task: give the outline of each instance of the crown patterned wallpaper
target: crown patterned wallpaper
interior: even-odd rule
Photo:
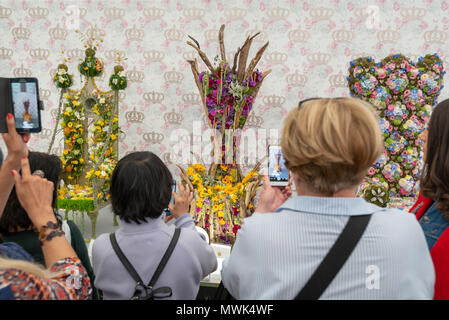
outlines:
[[[75,32],[77,28],[104,40],[96,56],[104,59],[106,72],[96,81],[100,88],[107,89],[107,80],[112,71],[118,51],[120,56],[127,59],[123,62],[129,85],[120,96],[120,124],[124,132],[120,138],[119,149],[120,157],[135,150],[150,150],[156,153],[176,172],[170,156],[170,136],[175,130],[185,129],[191,133],[193,121],[204,120],[201,102],[187,60],[196,57],[196,52],[186,44],[188,34],[195,37],[209,57],[219,53],[218,32],[221,24],[226,23],[225,44],[228,56],[232,57],[247,35],[262,32],[252,45],[250,57],[268,40],[270,44],[258,66],[262,71],[271,68],[272,72],[264,82],[247,125],[252,128],[281,129],[283,117],[300,99],[313,96],[348,96],[346,77],[349,61],[360,56],[369,55],[379,60],[391,53],[402,53],[414,60],[428,53],[438,53],[449,67],[449,1],[425,0],[363,0],[353,1],[331,0],[318,1],[306,0],[261,1],[249,0],[197,0],[193,1],[179,0],[111,0],[107,1],[87,0],[70,1],[50,0],[0,0],[0,76],[7,77],[35,76],[39,79],[41,97],[45,104],[42,133],[33,135],[30,145],[31,150],[46,151],[52,134],[57,106],[58,92],[50,79],[63,57],[70,57],[69,72],[75,74],[75,88],[80,88],[81,78],[75,67],[84,55],[83,44]],[[57,140],[53,152],[60,153],[63,147],[62,134]],[[447,85],[440,96],[440,100],[448,98]]]

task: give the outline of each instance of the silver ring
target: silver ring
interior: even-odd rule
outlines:
[[[42,178],[45,178],[45,173],[41,170],[37,169],[39,170],[35,170],[32,174],[32,175],[36,175]]]

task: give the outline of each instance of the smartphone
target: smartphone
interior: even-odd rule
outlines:
[[[270,182],[271,186],[287,186],[289,182],[289,171],[285,165],[285,160],[280,146],[268,146],[268,175]]]
[[[177,188],[176,190],[176,180],[173,180],[172,185],[172,191],[175,192],[176,192]],[[167,208],[164,210],[166,215],[171,215],[171,213],[169,209],[170,208]],[[170,200],[173,205],[175,204],[175,201],[173,196],[172,194],[171,200]]]
[[[39,98],[39,88],[37,78],[0,78],[0,100],[2,103],[0,114],[0,132],[7,132],[6,121],[6,114],[11,113],[14,115],[17,133],[36,133],[41,131],[41,115],[42,103]]]

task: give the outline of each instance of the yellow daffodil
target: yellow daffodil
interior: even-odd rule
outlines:
[[[111,134],[110,138],[111,136],[111,140],[116,140],[117,138],[118,137],[114,134]]]
[[[196,173],[195,172],[193,168],[192,167],[188,167],[186,171],[187,175],[192,176]]]
[[[223,211],[219,211],[217,214],[217,215],[219,218],[223,218],[224,216],[224,215]]]
[[[231,177],[229,176],[225,176],[222,181],[223,183],[228,184],[231,182]]]
[[[73,123],[72,122],[68,122],[67,126],[71,128],[73,125]]]
[[[226,221],[222,219],[220,219],[219,222],[221,225],[225,225],[226,223]]]
[[[222,170],[226,172],[228,169],[229,168],[225,165],[222,165],[221,163],[220,167]]]
[[[201,164],[194,164],[193,166],[196,171],[200,173],[204,172],[205,170],[204,166]]]

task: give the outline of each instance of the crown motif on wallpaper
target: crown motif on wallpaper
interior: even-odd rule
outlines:
[[[163,117],[166,123],[178,125],[182,123],[183,117],[180,113],[176,113],[173,108],[171,112],[165,113]]]
[[[50,114],[52,119],[55,120],[57,119],[58,113],[58,109],[56,108],[52,109],[51,108]]]
[[[264,43],[268,41],[268,37],[266,32],[264,31],[259,30],[255,29],[251,29],[246,32],[246,36],[249,37],[250,37],[255,34],[259,33],[259,34],[255,39],[254,37],[253,42],[262,42]],[[230,61],[232,61],[231,59]]]
[[[29,69],[25,68],[24,67],[22,63],[21,66],[13,69],[13,75],[16,77],[31,77],[32,73],[33,72]]]
[[[118,139],[121,143],[122,142],[125,141],[125,140],[127,136],[125,132],[123,131],[119,134]]]
[[[59,146],[60,147],[56,147],[52,148],[51,153],[52,154],[62,154],[63,150],[64,150],[64,148]]]
[[[268,9],[267,12],[267,17],[271,20],[277,21],[286,19],[289,15],[290,14],[290,10],[289,9],[281,8],[277,7],[277,8]]]
[[[205,10],[204,9],[196,8],[186,8],[188,9],[184,9],[183,13],[185,17],[189,20],[194,20],[201,19],[203,18],[205,14]]]
[[[12,11],[11,9],[3,6],[0,6],[0,18],[7,18],[11,15]]]
[[[112,50],[106,50],[104,54],[105,58],[109,60],[113,60],[115,61],[119,58],[121,59],[119,60],[124,60],[125,56],[125,52],[124,51]],[[121,91],[119,92],[123,92],[125,91]]]
[[[291,87],[301,87],[305,85],[307,81],[307,77],[304,75],[302,73],[301,75],[297,69],[294,74],[288,74],[286,78],[287,82],[287,84]]]
[[[79,59],[83,57],[85,53],[84,50],[77,48],[75,49],[70,49],[66,51],[67,56],[72,60],[74,60]]]
[[[331,58],[331,55],[326,53],[319,52],[315,52],[317,53],[314,53],[307,55],[307,59],[309,62],[310,63],[314,65],[327,65]]]
[[[278,96],[274,94],[272,95],[263,97],[263,101],[266,106],[275,107],[282,107],[286,100],[286,98],[282,96]]]
[[[407,8],[403,8],[400,13],[401,13],[402,16],[409,21],[412,20],[418,20],[422,18],[426,15],[426,10],[425,8],[409,7]]]
[[[51,78],[53,79],[55,74],[59,71],[55,68],[53,68],[49,70],[50,78]]]
[[[14,37],[15,38],[20,40],[21,39],[29,39],[31,32],[28,28],[23,27],[21,23],[19,26],[12,29],[12,33]]]
[[[145,34],[143,30],[141,29],[136,28],[136,27],[134,24],[133,27],[126,30],[125,33],[126,38],[130,41],[142,41]]]
[[[143,72],[136,70],[136,67],[133,68],[133,69],[127,72],[126,71],[126,76],[129,82],[142,82],[145,76],[144,72]]]
[[[387,30],[379,31],[377,35],[378,40],[385,43],[387,42],[394,43],[398,41],[400,37],[400,33],[390,29],[392,28],[388,27]]]
[[[144,12],[144,16],[153,20],[160,19],[165,15],[165,10],[161,8],[146,8],[148,9],[144,9],[143,14]]]
[[[332,34],[332,38],[337,42],[350,42],[352,41],[354,37],[354,33],[351,31],[344,28],[342,28],[342,29],[334,31]]]
[[[161,133],[155,132],[156,131],[153,131],[143,134],[143,139],[147,142],[151,143],[152,144],[159,144],[163,141],[164,137],[165,136]]]
[[[49,56],[50,52],[48,49],[38,48],[36,49],[30,49],[29,53],[32,58],[35,59],[42,60],[46,60]]]
[[[263,118],[259,116],[256,116],[254,112],[251,112],[249,116],[247,117],[246,122],[246,126],[250,128],[260,128],[263,123]]]
[[[52,130],[47,128],[42,128],[40,133],[36,134],[42,139],[46,139],[50,138],[51,134],[52,134]]]
[[[79,16],[80,18],[84,18],[85,17],[87,13],[87,9],[85,8],[80,7],[78,8],[79,10]]]
[[[39,95],[41,99],[46,100],[50,97],[51,93],[51,91],[47,89],[40,88],[39,91]]]
[[[174,70],[164,73],[164,78],[167,82],[172,83],[181,83],[184,77],[182,73],[180,72],[178,72],[173,69]]]
[[[0,59],[9,59],[11,58],[13,54],[13,50],[8,48],[3,47],[1,48],[0,49]]]
[[[162,154],[162,160],[163,160],[165,164],[172,164],[174,159],[174,158],[171,152],[166,152]]]
[[[334,74],[329,77],[329,82],[332,87],[337,88],[341,87],[345,87],[347,86],[347,82],[346,78],[341,71],[337,74]]]
[[[49,34],[52,40],[65,40],[67,36],[68,32],[67,33],[66,29],[60,27],[58,23],[57,26],[49,30]]]
[[[201,103],[201,97],[199,94],[193,93],[182,94],[182,99],[185,104],[194,105],[202,104]]]
[[[180,141],[186,144],[191,145],[192,141],[195,144],[201,144],[202,140],[202,136],[200,135],[193,135],[193,133],[186,135],[184,135],[180,136]]]
[[[155,104],[161,104],[165,97],[163,93],[152,91],[153,92],[148,92],[143,94],[143,96],[144,100],[150,103]]]
[[[332,16],[334,14],[334,10],[331,8],[325,8],[321,7],[319,8],[312,8],[310,11],[310,15],[313,19],[317,21],[322,20],[329,20]]]
[[[247,10],[246,9],[236,8],[228,8],[224,10],[224,14],[227,19],[232,21],[236,20],[240,20],[244,18],[247,12]],[[218,30],[217,33],[214,35],[218,34]]]
[[[218,44],[218,39],[217,35],[219,32],[219,30],[217,29],[208,29],[210,30],[206,30],[204,34],[207,41],[212,42],[217,42]]]
[[[104,39],[106,32],[102,29],[98,28],[95,24],[95,26],[93,26],[89,29],[86,31],[86,35],[90,38],[100,39]]]
[[[125,113],[125,117],[127,121],[127,122],[134,123],[142,123],[144,119],[145,118],[144,113],[136,111],[136,110],[135,106],[132,111],[128,111]]]
[[[184,52],[183,55],[184,60],[192,60],[192,61],[198,58],[198,55],[196,51],[187,51],[189,52]]]
[[[182,41],[182,40],[184,36],[183,30],[182,32],[181,30],[174,28],[170,29],[167,29],[164,33],[165,38],[170,41]]]
[[[288,57],[286,53],[279,52],[275,51],[276,52],[269,53],[265,55],[265,59],[267,63],[272,65],[279,64],[284,64],[287,60]]]
[[[293,30],[289,31],[288,36],[289,40],[293,42],[298,42],[300,43],[305,42],[310,38],[310,34],[308,31],[304,30],[302,30],[299,26],[298,29]]]
[[[36,7],[34,8],[30,8],[28,11],[29,14],[32,18],[37,19],[44,19],[48,16],[49,12],[50,11],[46,8]]]
[[[434,30],[426,31],[424,34],[424,38],[425,42],[430,43],[437,43],[441,44],[447,41],[448,35],[446,32],[437,30],[436,26]]]
[[[119,91],[118,95],[119,101],[124,101],[125,97],[126,99],[126,94],[124,90],[120,90],[122,91]]]
[[[121,19],[123,18],[125,14],[125,10],[121,8],[117,8],[113,7],[115,8],[106,8],[104,11],[106,18],[107,18],[111,20]]]
[[[369,15],[369,11],[368,13],[367,7],[363,7],[365,8],[358,8],[354,10],[354,16],[358,18],[360,20],[365,20]]]
[[[146,61],[153,62],[160,62],[164,59],[165,55],[166,54],[162,51],[152,50],[150,51],[145,51],[143,54],[143,56]]]

